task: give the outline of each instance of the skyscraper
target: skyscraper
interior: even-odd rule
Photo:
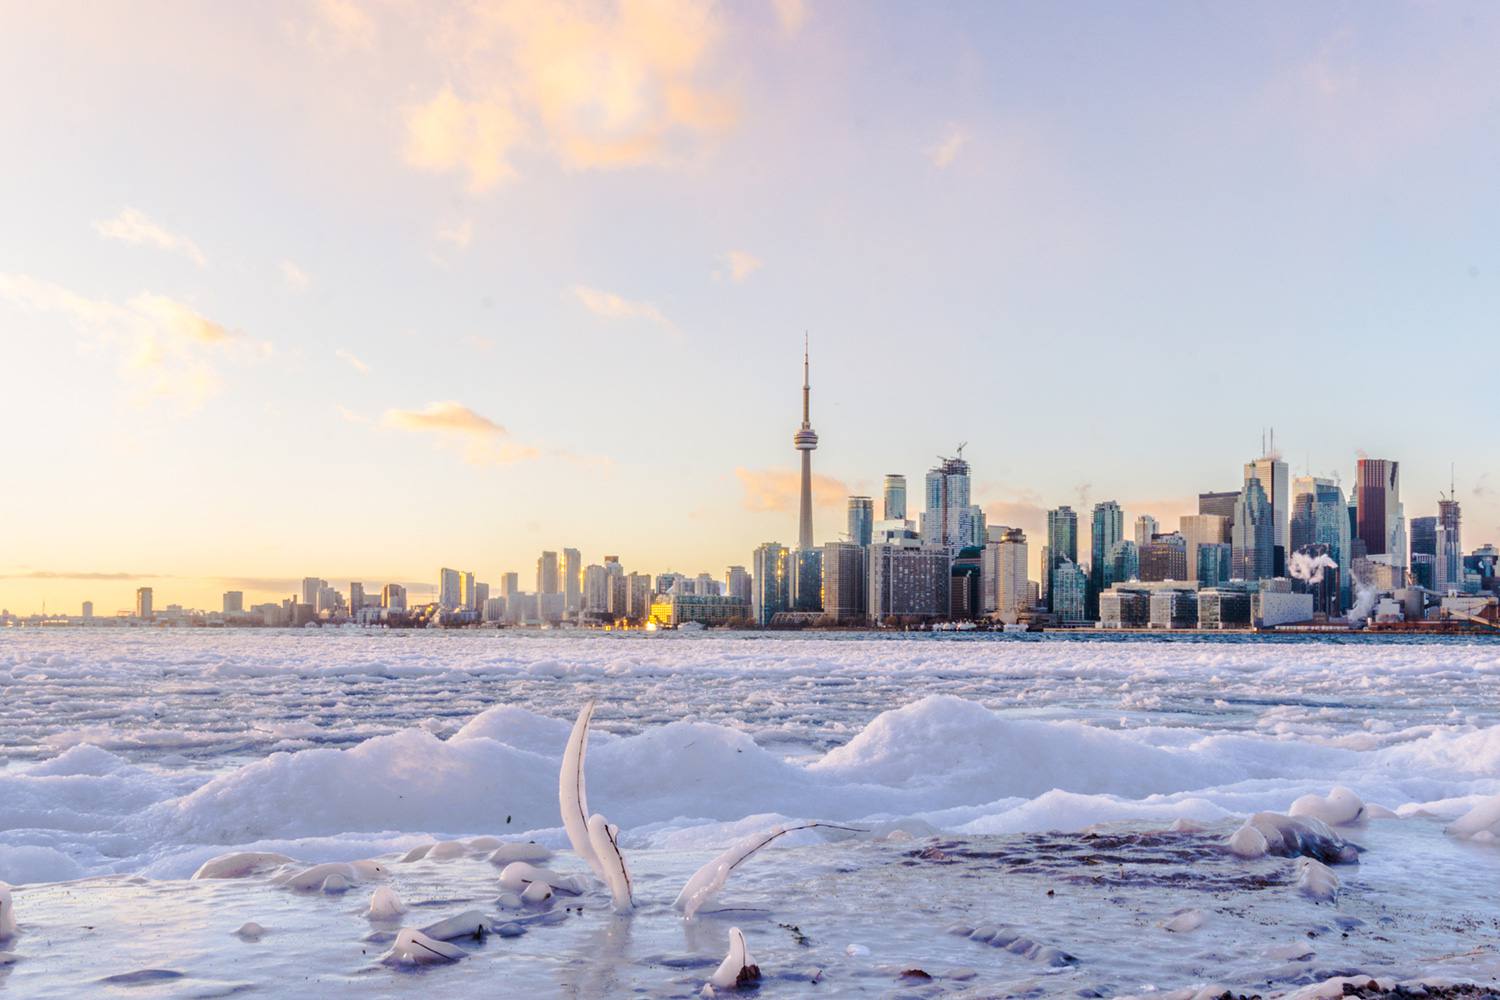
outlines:
[[[847,529],[848,539],[851,543],[862,546],[871,545],[872,538],[874,505],[872,498],[860,496],[852,496],[848,498],[847,521]]]
[[[302,599],[301,603],[313,606],[317,605],[319,591],[327,586],[327,582],[319,578],[309,577],[302,580]]]
[[[1233,578],[1252,581],[1268,578],[1274,576],[1274,532],[1269,504],[1265,491],[1259,479],[1253,475],[1246,481],[1236,505],[1232,535],[1231,573]]]
[[[826,618],[841,624],[861,623],[866,617],[867,587],[866,564],[867,546],[849,542],[829,542],[823,546],[823,582],[822,607]]]
[[[811,550],[813,546],[811,471],[811,452],[817,448],[818,436],[810,426],[810,393],[809,360],[806,338],[804,348],[804,382],[802,394],[803,409],[802,422],[794,437],[794,446],[801,456],[800,502],[798,548],[802,550]]]
[[[1047,512],[1047,544],[1043,551],[1042,570],[1042,582],[1043,598],[1049,610],[1057,611],[1052,595],[1052,582],[1053,572],[1063,561],[1077,563],[1077,514],[1067,505]]]
[[[1462,591],[1464,580],[1464,567],[1461,540],[1461,509],[1451,489],[1448,498],[1440,500],[1436,534],[1436,557],[1434,569],[1434,590],[1444,595],[1450,590]]]
[[[1096,504],[1093,508],[1091,538],[1091,562],[1089,570],[1090,589],[1086,610],[1090,618],[1098,618],[1098,596],[1114,581],[1110,556],[1116,543],[1123,539],[1123,510],[1116,501],[1108,500]]]
[[[458,609],[462,604],[461,573],[457,570],[445,567],[440,570],[440,578],[438,592],[438,604],[440,611],[450,611]]]
[[[581,609],[581,576],[582,572],[581,553],[576,548],[563,548],[562,553],[562,582],[565,599],[565,610],[569,616],[576,615]]]
[[[1233,525],[1235,508],[1240,496],[1240,491],[1199,493],[1198,510],[1200,515],[1211,515],[1223,517],[1228,525]]]
[[[1161,530],[1158,520],[1154,516],[1147,514],[1143,514],[1137,517],[1134,526],[1134,541],[1138,550],[1142,549],[1153,540],[1153,536]]]
[[[350,586],[350,596],[349,603],[351,612],[357,613],[364,605],[365,596],[363,583],[358,581],[351,581]]]
[[[515,572],[502,573],[502,594],[507,599],[508,609],[516,596],[520,593],[519,584],[519,575]]]
[[[884,477],[883,520],[904,520],[907,516],[907,486],[905,476],[900,474],[888,474]]]
[[[135,616],[140,619],[150,619],[154,618],[153,599],[153,589],[149,587],[139,587],[136,592],[136,599]]]
[[[777,542],[767,542],[757,547],[753,556],[752,615],[757,625],[764,626],[769,624],[776,612],[787,610],[789,594],[788,575],[788,551]]]
[[[1028,547],[1026,536],[1020,528],[1006,528],[998,542],[998,575],[995,614],[1000,621],[1007,624],[1017,623],[1022,612],[1029,610]]]
[[[1231,518],[1213,514],[1199,514],[1195,515],[1183,515],[1179,520],[1179,532],[1187,543],[1187,566],[1191,579],[1198,579],[1198,547],[1203,544],[1226,543],[1230,542],[1230,526]]]
[[[1178,581],[1183,582],[1192,578],[1187,559],[1187,541],[1181,534],[1176,532],[1164,534],[1157,533],[1145,546],[1141,546],[1139,552],[1139,579],[1144,582]]]
[[[465,571],[460,574],[460,606],[463,611],[478,611],[480,607],[477,593],[475,576],[473,572]]]
[[[406,589],[398,584],[391,583],[383,586],[381,599],[382,607],[391,611],[405,611],[407,607],[407,598]]]
[[[542,552],[537,561],[536,578],[536,592],[540,594],[556,594],[560,592],[559,569],[557,552],[548,550]]]
[[[1399,462],[1361,457],[1358,461],[1355,493],[1357,501],[1357,536],[1363,542],[1366,556],[1388,554],[1396,556],[1394,565],[1405,565],[1405,553],[1393,544],[1398,536],[1404,537],[1404,525],[1398,524],[1401,517],[1399,506]]]
[[[945,546],[952,555],[963,547],[983,544],[983,528],[974,521],[975,508],[970,504],[970,466],[961,457],[941,458],[940,463],[927,473],[925,483],[925,509],[921,516],[920,529],[925,544]]]
[[[747,604],[752,604],[752,580],[750,575],[743,566],[736,565],[728,567],[725,576],[725,591],[726,595]]]
[[[1341,487],[1332,479],[1304,476],[1294,478],[1292,485],[1293,497],[1288,537],[1288,544],[1292,553],[1300,552],[1310,546],[1323,546],[1322,551],[1337,564],[1339,608],[1348,608],[1351,589],[1352,548],[1347,505]]]
[[[228,591],[223,593],[222,604],[222,613],[226,615],[244,613],[243,591]]]
[[[1284,575],[1285,559],[1288,548],[1288,526],[1290,510],[1288,498],[1288,466],[1275,452],[1273,431],[1271,448],[1261,457],[1246,463],[1244,469],[1245,482],[1255,478],[1259,480],[1266,495],[1273,535],[1272,569],[1271,576]]]

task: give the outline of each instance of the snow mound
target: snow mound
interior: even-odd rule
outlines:
[[[1500,794],[1480,801],[1466,813],[1446,828],[1450,835],[1463,839],[1481,842],[1500,842]]]

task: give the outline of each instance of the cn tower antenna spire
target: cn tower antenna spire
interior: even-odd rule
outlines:
[[[811,471],[811,452],[817,448],[818,439],[810,424],[810,384],[808,338],[804,332],[804,364],[803,413],[801,426],[794,436],[794,446],[800,453],[801,462],[799,528],[798,536],[800,549],[808,550],[813,547]]]

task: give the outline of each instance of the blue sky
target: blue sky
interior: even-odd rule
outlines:
[[[1142,5],[745,3],[422,5],[333,1],[233,8],[161,3],[11,8],[0,47],[0,123],[10,155],[0,160],[0,406],[8,429],[0,606],[125,606],[133,586],[157,577],[158,599],[213,606],[227,576],[268,597],[293,578],[433,580],[440,564],[530,577],[538,549],[574,545],[591,561],[616,552],[630,569],[721,572],[765,539],[791,540],[801,337],[812,337],[819,539],[837,536],[846,492],[876,492],[886,471],[913,477],[965,440],[979,498],[999,521],[1038,530],[1045,507],[1110,498],[1172,526],[1199,490],[1233,488],[1270,424],[1293,470],[1352,477],[1357,453],[1400,459],[1408,517],[1430,512],[1454,461],[1469,547],[1500,537],[1485,363],[1499,310],[1500,11],[1456,4]]]

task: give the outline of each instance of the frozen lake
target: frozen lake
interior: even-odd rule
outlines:
[[[763,973],[760,996],[1120,995],[1216,983],[1244,992],[1279,993],[1350,972],[1493,983],[1500,970],[1500,843],[1445,833],[1446,826],[1500,791],[1500,642],[1363,639],[1175,641],[1077,638],[431,633],[32,629],[0,631],[0,880],[11,882],[20,934],[1,945],[0,996],[465,996],[475,994],[696,996],[726,953],[728,927],[740,926]],[[638,903],[633,916],[613,916],[604,887],[517,911],[502,910],[488,842],[402,862],[412,847],[480,837],[536,842],[557,851],[550,868],[587,876],[559,825],[558,769],[574,716],[589,698],[598,703],[588,761],[589,804],[618,824]],[[1398,815],[1336,830],[1364,850],[1357,864],[1337,865],[1337,898],[1320,902],[1298,891],[1292,858],[1237,858],[1224,844],[1250,813],[1276,811],[1337,784]],[[689,874],[739,837],[800,819],[842,823],[863,832],[809,830],[784,837],[737,868],[717,903],[731,909],[685,921],[669,906]],[[471,909],[518,935],[465,943],[462,962],[414,969],[379,962],[400,926],[420,927]],[[300,892],[278,883],[315,863],[367,859],[382,869],[342,893]],[[292,858],[229,879],[189,880],[204,860],[245,850]],[[410,909],[394,922],[363,916],[374,887],[392,887]],[[255,940],[233,934],[248,921],[267,929]]]

